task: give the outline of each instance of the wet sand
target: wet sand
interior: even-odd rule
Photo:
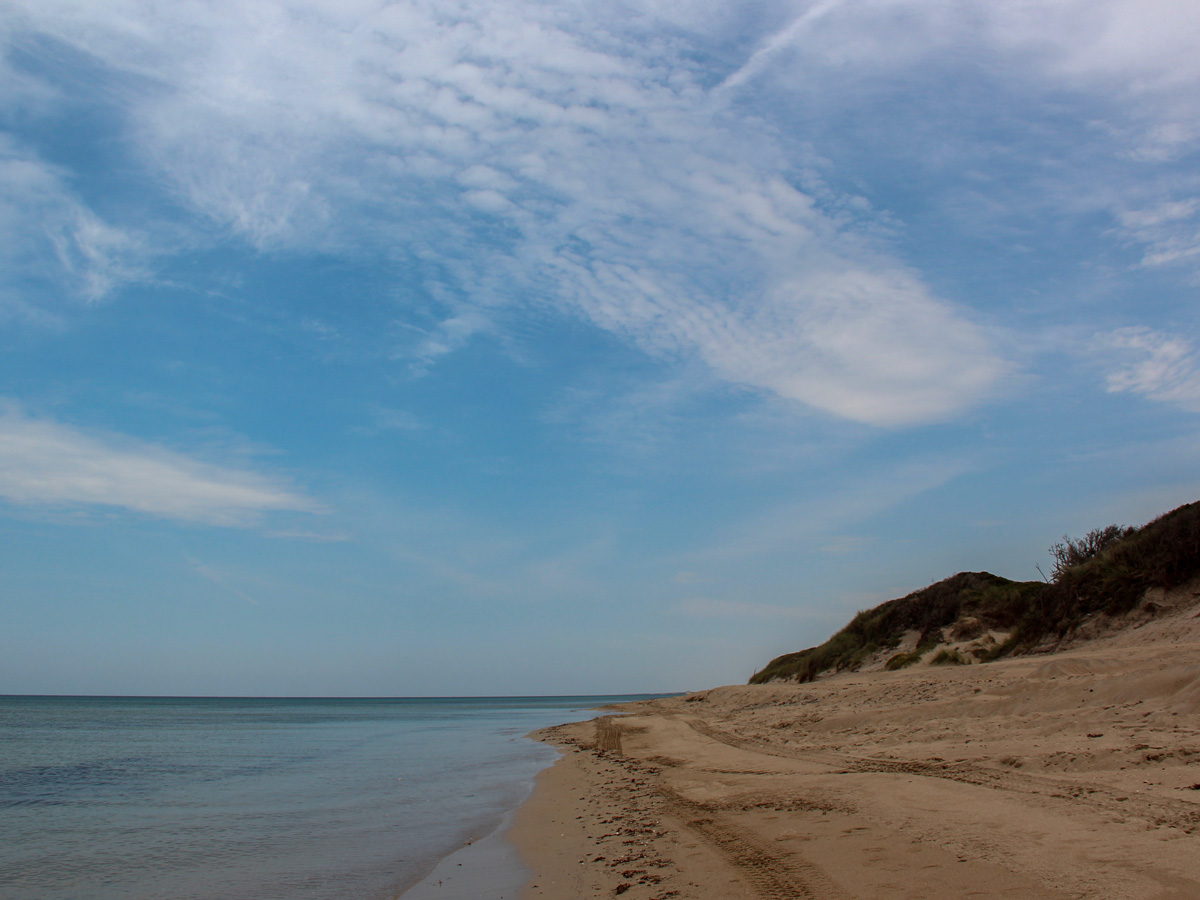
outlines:
[[[1200,900],[1200,610],[1194,589],[1176,609],[1128,630],[1059,653],[974,665],[846,674],[809,684],[720,688],[679,698],[628,705],[615,715],[544,731],[538,737],[563,749],[564,757],[540,776],[532,798],[519,810],[509,836],[535,875],[522,896],[528,900],[622,896],[629,900],[760,898],[931,900],[965,897],[1016,900]]]
[[[498,827],[487,835],[466,845],[443,859],[424,879],[401,894],[402,900],[516,900],[530,874],[513,845],[505,837],[511,822],[511,817],[507,817]]]

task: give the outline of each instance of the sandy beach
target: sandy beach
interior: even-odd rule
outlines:
[[[627,706],[610,716],[542,731],[537,737],[561,748],[564,757],[540,775],[533,797],[518,813],[510,836],[534,874],[525,900],[564,900],[621,895],[630,900],[769,898],[916,900],[969,897],[1020,900],[1198,900],[1200,893],[1200,597],[1195,584],[1152,619],[1058,652],[977,664],[844,674],[802,685],[736,686]]]

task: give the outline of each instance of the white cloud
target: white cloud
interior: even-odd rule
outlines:
[[[1191,93],[1200,76],[1200,62],[1194,50],[1200,40],[1200,25],[1192,0],[1044,0],[1040,2],[989,3],[984,0],[867,0],[851,3],[834,0],[795,3],[793,15],[760,41],[745,63],[725,80],[726,87],[743,86],[772,65],[831,66],[848,78],[927,61],[952,62],[954,53],[1013,78],[1051,79],[1060,85],[1117,93],[1117,99],[1155,104],[1155,112],[1195,113],[1200,105]]]
[[[738,69],[724,78],[717,88],[718,92],[732,91],[750,82],[769,67],[780,54],[805,42],[809,34],[820,24],[820,20],[833,13],[842,5],[840,0],[821,0],[806,6],[794,19],[779,30],[769,35]]]
[[[1185,264],[1200,272],[1200,228],[1193,214],[1198,186],[1189,159],[1200,147],[1200,56],[1194,50],[1200,43],[1200,17],[1192,0],[1157,0],[1151,4],[1134,0],[1059,0],[1053,3],[986,4],[987,38],[1006,60],[1027,62],[1027,77],[1041,81],[1037,88],[1068,89],[1084,96],[1098,119],[1094,140],[1115,161],[1129,161],[1100,174],[1083,169],[1078,189],[1081,194],[1112,195],[1109,209],[1118,222],[1117,234],[1146,246],[1143,265]]]
[[[1119,215],[1120,233],[1129,240],[1146,246],[1142,264],[1150,267],[1190,261],[1200,261],[1200,198],[1193,196],[1174,200],[1166,200],[1145,208],[1124,210]]]
[[[1129,327],[1096,337],[1095,348],[1108,359],[1113,367],[1106,380],[1109,392],[1126,392],[1144,395],[1153,400],[1178,406],[1189,411],[1200,412],[1200,358],[1190,343],[1183,338],[1170,336],[1144,327]]]
[[[769,387],[782,396],[862,422],[889,425],[939,418],[983,395],[1001,375],[1005,366],[992,355],[980,331],[930,296],[916,280],[898,272],[859,270],[800,278],[775,288],[772,302],[755,311],[749,333],[739,341],[712,340],[701,347],[707,360],[732,380]]]
[[[246,526],[270,511],[317,511],[317,505],[281,480],[250,471],[209,464],[171,450],[110,435],[89,434],[48,420],[32,418],[10,405],[0,411],[0,496],[14,504],[65,507],[114,507],[163,518],[223,526]]]
[[[66,172],[41,160],[0,133],[0,246],[0,261],[3,265],[0,288],[14,297],[18,294],[15,284],[32,280],[46,282],[90,302],[107,296],[116,286],[146,277],[145,260],[149,252],[139,236],[105,222],[72,194],[65,184]]]
[[[461,346],[507,311],[576,315],[666,359],[700,359],[727,381],[787,397],[837,416],[883,426],[942,419],[985,396],[1005,368],[981,330],[906,268],[796,186],[805,174],[766,124],[712,98],[682,36],[664,37],[595,8],[511,1],[450,10],[439,2],[384,3],[108,4],[42,0],[21,5],[20,28],[76,47],[107,67],[156,86],[124,96],[132,134],[145,162],[193,209],[259,246],[342,250],[365,243],[411,257],[430,272],[432,294],[449,297],[450,317],[413,354],[418,368]],[[691,7],[670,14],[693,29],[703,18]],[[97,230],[88,244],[97,254],[114,244]]]
[[[1200,63],[1194,51],[1200,36],[1200,25],[1191,0],[1157,0],[1153,4],[1132,0],[1060,0],[1050,3],[979,4],[978,8],[984,11],[993,40],[1005,49],[1025,51],[1040,58],[1048,70],[1063,77],[1110,84],[1129,95],[1145,98],[1172,96],[1178,91],[1180,101],[1200,77]]]
[[[927,164],[936,191],[945,191],[964,165],[987,180],[988,193],[961,190],[957,201],[994,220],[987,239],[996,240],[995,220],[1014,213],[1031,218],[1087,216],[1103,210],[1120,222],[1114,233],[1146,246],[1145,265],[1188,264],[1200,273],[1200,229],[1193,218],[1133,228],[1123,222],[1129,210],[1189,205],[1198,193],[1192,160],[1200,145],[1200,19],[1192,0],[1059,0],[995,3],[978,0],[868,0],[852,3],[824,0],[796,4],[791,16],[758,41],[743,65],[724,80],[723,94],[756,101],[764,90],[798,94],[840,123],[845,110],[863,109],[869,134],[889,133],[913,165]],[[860,132],[863,126],[849,118],[839,131]],[[894,102],[905,119],[889,119],[887,110]],[[949,203],[944,213],[963,215]],[[971,120],[986,112],[983,126]]]

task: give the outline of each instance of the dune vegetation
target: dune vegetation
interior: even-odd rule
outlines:
[[[918,663],[935,648],[930,663],[956,664],[993,659],[1056,647],[1078,635],[1085,624],[1116,620],[1140,606],[1152,614],[1154,604],[1145,602],[1150,589],[1170,590],[1200,575],[1200,501],[1182,506],[1139,528],[1110,525],[1076,539],[1065,537],[1050,548],[1055,562],[1049,581],[1014,581],[986,572],[963,572],[902,597],[859,613],[843,628],[819,646],[777,657],[752,677],[751,684],[778,681],[809,682],[826,673],[856,670],[868,661],[887,657],[883,668],[896,669]],[[951,640],[968,640],[983,634],[1004,636],[977,649],[971,659],[955,648],[937,648]]]

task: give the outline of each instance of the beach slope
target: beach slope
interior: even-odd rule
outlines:
[[[1195,582],[1158,618],[1062,652],[975,664],[844,674],[807,683],[726,687],[678,698],[630,705],[612,716],[547,730],[539,737],[563,749],[561,761],[541,775],[532,799],[519,811],[511,836],[535,875],[523,896],[545,900],[622,896],[630,900],[765,898],[924,900],[971,897],[1019,900],[1198,900],[1200,894],[1200,610]]]

